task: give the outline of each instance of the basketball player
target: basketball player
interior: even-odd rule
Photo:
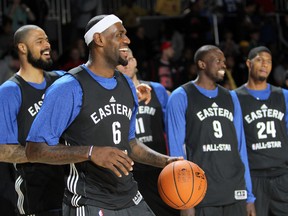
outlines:
[[[15,189],[11,189],[10,194],[14,193],[16,188],[18,196],[17,201],[18,213],[21,215],[39,215],[60,216],[62,212],[62,202],[64,190],[64,174],[62,166],[54,166],[43,164],[29,164],[25,154],[25,141],[31,126],[32,122],[35,118],[42,104],[45,90],[64,72],[47,72],[52,64],[50,53],[51,49],[46,33],[39,27],[34,25],[25,25],[18,29],[14,35],[14,40],[15,46],[18,52],[20,63],[20,69],[11,79],[2,84],[0,88],[0,150],[0,160],[5,162],[16,163],[15,167],[16,169],[17,179],[15,183]],[[1,214],[8,215],[4,213],[1,207]]]
[[[257,215],[266,216],[271,215],[284,216],[288,215],[288,147],[288,138],[287,134],[288,124],[288,91],[281,88],[270,85],[267,81],[269,75],[272,69],[272,56],[271,51],[266,47],[260,46],[250,50],[246,63],[249,73],[247,83],[235,90],[239,99],[242,109],[244,125],[247,147],[250,170],[252,180],[253,192],[256,197],[255,205]]]
[[[255,198],[252,193],[251,182],[248,165],[245,140],[240,106],[235,93],[233,94],[216,83],[223,79],[226,67],[224,54],[218,47],[210,45],[204,45],[197,50],[194,57],[198,72],[197,78],[181,86],[174,90],[169,98],[167,106],[167,132],[169,142],[170,154],[174,156],[183,156],[189,160],[197,164],[204,170],[207,177],[208,187],[205,198],[195,208],[196,216],[255,216],[254,202]],[[182,210],[181,215],[193,215],[192,210]]]
[[[127,51],[123,51],[124,56],[127,58],[128,62],[126,66],[121,65],[117,66],[117,69],[124,74],[131,78],[135,86],[138,86],[142,83],[148,84],[151,88],[151,101],[145,105],[143,101],[139,103],[138,111],[136,117],[136,137],[146,145],[160,153],[168,155],[165,136],[164,123],[164,116],[168,99],[168,95],[165,88],[159,83],[143,81],[137,78],[137,61],[134,57],[132,51],[128,47]],[[175,216],[180,215],[178,210],[173,209],[163,202],[163,201],[159,195],[157,185],[158,177],[162,169],[138,163],[135,163],[133,171],[133,175],[138,184],[139,190],[147,203],[156,215]]]
[[[28,158],[31,162],[42,162],[52,164],[70,164],[70,172],[67,177],[65,193],[63,203],[63,216],[82,215],[88,216],[97,215],[131,215],[144,216],[155,215],[145,202],[131,173],[133,164],[133,160],[158,167],[162,167],[171,162],[182,158],[170,157],[156,152],[146,146],[135,138],[135,123],[138,104],[136,90],[130,78],[115,70],[116,66],[120,64],[125,65],[129,62],[122,56],[121,50],[126,49],[131,41],[126,35],[126,31],[120,19],[114,15],[100,15],[91,19],[86,26],[85,41],[89,49],[89,57],[87,63],[74,68],[54,83],[47,91],[43,105],[32,126],[27,139],[26,153]],[[58,144],[61,135],[68,145],[64,146]]]

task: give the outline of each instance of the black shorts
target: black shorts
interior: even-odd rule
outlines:
[[[139,204],[128,208],[117,210],[110,210],[101,208],[94,206],[89,205],[85,206],[75,207],[69,206],[64,203],[63,206],[63,216],[82,216],[80,215],[91,216],[101,215],[118,216],[155,216],[155,215],[143,199]]]
[[[255,205],[257,215],[264,216],[288,216],[288,173],[280,176],[274,177],[252,177],[253,194],[256,198]]]
[[[246,205],[246,200],[244,201],[240,201],[229,205],[213,207],[208,207],[196,208],[196,216],[247,216]],[[262,216],[261,213],[260,215]]]

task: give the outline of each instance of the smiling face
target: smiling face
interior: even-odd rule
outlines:
[[[23,43],[26,45],[27,49],[27,61],[33,66],[40,69],[49,70],[53,63],[53,62],[50,55],[51,49],[51,47],[47,36],[43,30],[39,28],[40,29],[33,29],[29,31]]]
[[[127,49],[129,44],[130,44],[130,40],[127,36],[126,34],[127,32],[123,25],[119,22],[113,25],[103,32],[103,34],[108,45],[104,47],[105,51],[103,54],[104,54],[106,59],[112,64],[116,67],[117,65],[121,65],[126,66],[128,63],[127,57],[123,56],[123,50]]]
[[[226,61],[225,57],[223,53],[220,49],[215,49],[211,50],[204,56],[202,60],[199,61],[200,67],[202,69],[203,73],[204,77],[205,76],[214,82],[218,82],[223,80],[225,73],[226,68],[225,61]]]

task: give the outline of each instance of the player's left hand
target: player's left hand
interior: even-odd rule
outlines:
[[[147,104],[150,102],[151,98],[151,87],[149,85],[142,83],[137,86],[136,85],[136,90],[138,98],[138,100],[139,102],[144,100],[146,105]]]
[[[247,216],[256,216],[256,211],[254,203],[247,203],[246,208],[247,212]]]

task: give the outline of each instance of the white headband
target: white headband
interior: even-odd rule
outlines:
[[[114,24],[118,22],[122,23],[122,21],[116,16],[112,14],[106,16],[101,20],[98,22],[92,27],[88,30],[84,36],[85,42],[87,45],[88,47],[89,43],[93,40],[93,35],[96,33],[101,33]]]

